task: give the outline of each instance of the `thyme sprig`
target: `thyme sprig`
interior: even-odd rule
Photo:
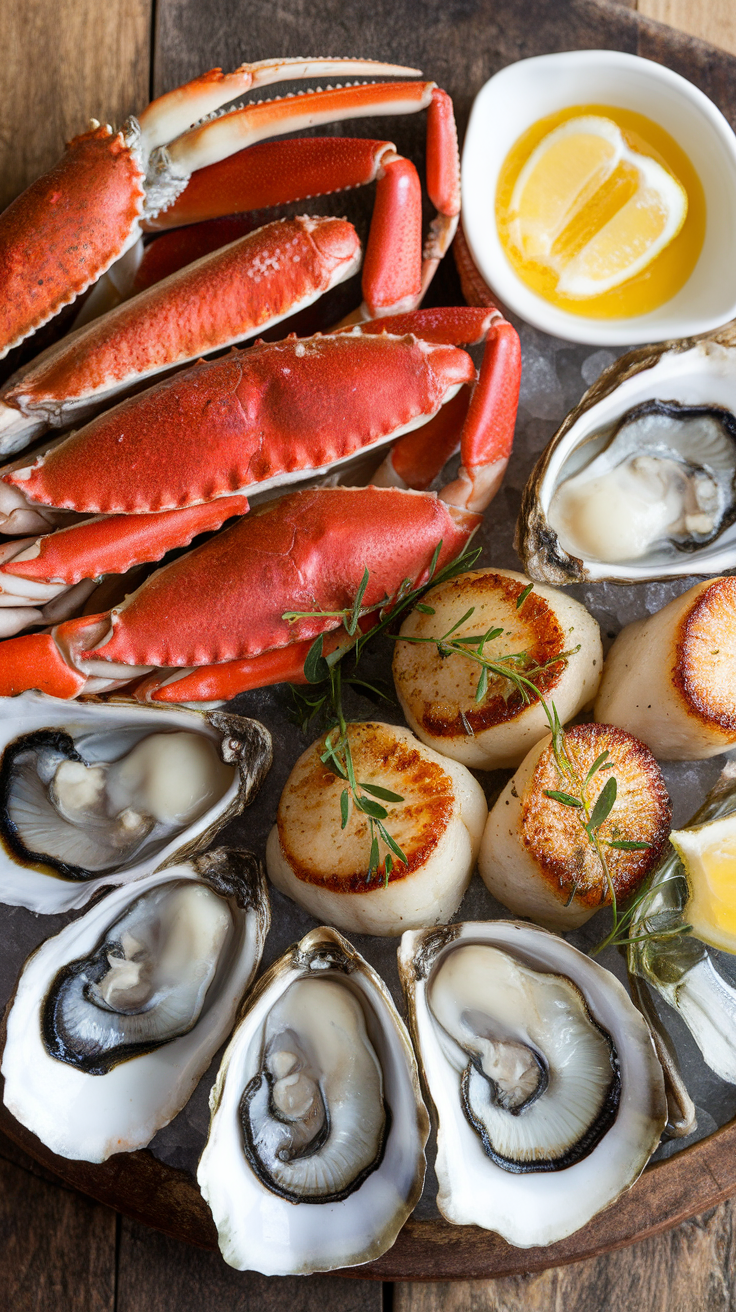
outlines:
[[[439,638],[388,634],[392,640],[435,645],[441,658],[459,655],[480,666],[474,701],[479,704],[487,697],[491,678],[509,682],[527,705],[537,699],[547,720],[555,762],[562,788],[544,790],[545,795],[574,811],[590,845],[594,849],[609,888],[614,927],[592,954],[609,945],[619,946],[663,934],[648,931],[634,939],[621,936],[627,933],[643,895],[636,897],[620,910],[605,848],[627,851],[647,850],[649,842],[602,838],[600,831],[617,799],[617,780],[610,774],[595,798],[588,790],[600,773],[614,769],[607,749],[601,753],[583,776],[577,766],[554,702],[548,704],[537,684],[548,670],[567,661],[580,650],[579,645],[543,662],[534,662],[527,650],[489,657],[484,648],[505,634],[502,627],[492,626],[479,635],[452,636],[473,617],[473,606]],[[339,649],[325,657],[323,634],[314,639],[303,668],[309,692],[291,685],[302,729],[323,712],[330,718],[321,761],[346,783],[340,801],[342,829],[349,823],[350,803],[368,818],[371,843],[367,883],[379,869],[381,839],[388,849],[384,863],[384,886],[388,885],[395,858],[407,865],[405,854],[386,828],[387,810],[381,803],[398,803],[404,798],[380,786],[361,783],[356,779],[342,697],[343,685],[350,685],[371,695],[386,697],[384,690],[354,675],[343,675],[341,663],[348,652]],[[438,543],[424,583],[416,587],[406,578],[395,593],[369,606],[363,605],[370,575],[366,566],[353,604],[340,610],[289,611],[282,617],[290,623],[312,618],[338,619],[355,642],[351,650],[356,668],[365,646],[410,607],[432,616],[436,611],[420,599],[427,590],[473,568],[481,549],[470,550],[437,573],[437,566],[443,542]],[[516,600],[517,611],[523,606],[535,586],[530,582]],[[361,631],[361,619],[377,612],[378,620]],[[466,732],[474,734],[468,718],[460,712]],[[578,885],[574,881],[567,904],[573,901]],[[666,933],[665,938],[686,931],[687,927]]]
[[[319,714],[328,720],[322,763],[346,783],[340,797],[341,829],[349,823],[351,804],[368,819],[370,838],[370,855],[366,882],[370,882],[380,866],[380,841],[388,848],[384,860],[384,888],[388,885],[395,859],[407,866],[406,855],[384,824],[389,814],[383,802],[394,804],[404,801],[402,796],[382,787],[361,782],[356,779],[342,697],[343,686],[350,686],[363,693],[391,700],[381,687],[356,676],[343,674],[342,662],[348,651],[339,650],[324,656],[324,633],[312,642],[303,667],[308,690],[291,685],[297,722],[304,731]],[[425,581],[416,587],[408,577],[404,579],[395,593],[370,606],[363,605],[370,575],[366,566],[353,604],[340,610],[330,611],[317,607],[312,611],[287,611],[281,618],[291,623],[310,618],[330,618],[340,620],[349,636],[358,638],[351,650],[356,668],[367,641],[373,639],[408,608],[416,605],[426,590],[471,569],[479,557],[481,548],[470,549],[438,572],[437,567],[443,544],[440,540],[433,554]],[[378,613],[378,618],[364,633],[360,628],[361,618]]]
[[[405,578],[393,595],[386,594],[380,601],[364,606],[363,603],[370,576],[368,568],[365,568],[356,596],[351,605],[338,610],[328,610],[318,607],[311,611],[291,611],[283,613],[282,618],[290,623],[312,618],[333,618],[341,621],[349,636],[356,636],[361,618],[379,612],[379,621],[363,633],[358,634],[356,646],[356,664],[367,639],[372,639],[400,614],[415,604],[428,588],[436,586],[472,569],[481,554],[482,547],[469,549],[438,572],[437,567],[443,544],[441,539],[435,549],[429,566],[426,580],[421,585],[413,585],[411,578]],[[306,660],[316,661],[318,655],[312,655],[322,641],[321,636],[315,640]],[[323,670],[320,679],[328,677]],[[321,655],[321,644],[317,654]]]
[[[593,799],[589,787],[601,772],[614,769],[607,749],[596,758],[583,777],[576,764],[554,702],[549,705],[538,687],[538,681],[546,671],[567,660],[581,649],[579,645],[541,663],[532,664],[527,651],[490,658],[484,652],[485,645],[503,635],[503,628],[493,627],[478,635],[458,637],[453,635],[472,618],[475,608],[471,608],[439,638],[407,635],[390,635],[396,640],[416,644],[428,643],[435,645],[440,656],[460,655],[481,666],[475,694],[476,703],[482,702],[487,695],[490,676],[508,680],[521,695],[524,704],[529,704],[534,696],[539,701],[548,723],[555,763],[563,788],[543,790],[545,795],[577,813],[579,822],[597,857],[609,889],[614,927],[609,937],[613,942],[631,918],[628,908],[621,914],[605,848],[627,851],[647,850],[652,844],[631,840],[602,838],[600,830],[613,809],[617,795],[617,779],[611,774]],[[533,584],[528,584],[517,599],[517,611],[533,590]],[[574,880],[566,906],[571,905],[579,884]],[[433,608],[423,605],[416,607],[424,613],[435,614]],[[462,718],[466,731],[471,726],[463,714]]]
[[[639,933],[631,934],[632,924],[647,903],[665,884],[678,881],[681,877],[678,873],[662,880],[658,883],[648,882],[646,886],[631,898],[608,934],[588,952],[594,958],[608,946],[625,948],[631,945],[646,942],[675,939],[692,932],[692,925],[681,920],[677,920],[668,915],[669,925],[665,926],[660,923]]]
[[[463,656],[481,666],[475,693],[475,703],[481,703],[488,693],[490,676],[509,681],[522,697],[524,704],[529,704],[535,696],[544,708],[552,728],[552,718],[534,680],[554,666],[565,662],[580,650],[579,645],[542,663],[533,662],[527,651],[514,652],[491,658],[485,654],[484,646],[504,635],[503,627],[491,627],[482,634],[452,638],[453,634],[473,616],[476,607],[471,607],[440,638],[392,634],[390,639],[418,645],[426,644],[435,645],[442,659],[455,654]],[[426,614],[435,614],[434,608],[421,604],[415,608]],[[523,594],[519,602],[526,600]]]
[[[407,866],[406,856],[383,822],[389,817],[383,802],[396,803],[404,801],[402,796],[382,786],[358,781],[356,778],[347,724],[342,707],[342,681],[341,666],[338,660],[330,669],[331,696],[338,722],[326,733],[324,749],[320,756],[321,762],[346,784],[340,795],[341,829],[345,829],[349,821],[351,804],[368,819],[370,838],[370,856],[366,882],[370,882],[379,866],[380,838],[388,849],[384,861],[384,887],[388,886],[395,858]]]

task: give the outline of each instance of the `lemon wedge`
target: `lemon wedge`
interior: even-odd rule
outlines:
[[[670,834],[670,840],[684,866],[688,881],[690,894],[684,913],[685,918],[693,927],[694,934],[704,942],[731,953],[736,952],[736,812],[718,820]]]
[[[588,298],[597,296],[629,280],[650,264],[680,231],[687,213],[687,193],[677,179],[654,159],[630,148],[617,124],[603,116],[587,115],[568,120],[541,140],[520,172],[512,193],[509,216],[510,238],[523,260],[543,263],[557,275],[557,292],[569,297]]]

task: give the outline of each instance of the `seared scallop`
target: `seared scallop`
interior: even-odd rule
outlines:
[[[633,736],[608,725],[588,724],[573,727],[565,732],[565,749],[578,783],[560,771],[549,736],[532,749],[491,810],[481,844],[478,869],[489,890],[508,909],[555,930],[572,929],[584,923],[599,907],[610,904],[612,886],[619,901],[632,893],[656,865],[668,837],[672,808],[660,769],[646,746]],[[602,823],[595,830],[597,847],[584,826],[609,779],[616,779],[616,799]],[[579,787],[600,757],[604,759],[585,787]],[[587,809],[561,800],[561,795],[586,801]]]
[[[403,800],[383,803],[388,814],[383,824],[406,857],[406,864],[395,856],[386,871],[387,845],[379,839],[379,867],[370,872],[372,843],[369,818],[356,807],[348,789],[348,822],[342,827],[341,799],[347,785],[321,761],[325,739],[318,740],[297,760],[281,796],[277,819],[267,843],[267,869],[273,884],[316,918],[326,920],[344,930],[382,935],[401,934],[405,929],[447,922],[457,909],[473,872],[487,811],[482,789],[465,767],[439,755],[416,740],[408,729],[381,723],[350,724],[349,740],[357,783],[390,790]]]
[[[595,716],[639,736],[661,760],[696,760],[719,754],[736,744],[736,577],[722,577],[697,584],[653,615],[624,627],[608,654],[595,707]]]
[[[602,650],[598,624],[580,603],[549,586],[537,585],[524,597],[530,581],[522,575],[508,570],[483,570],[466,573],[430,591],[402,625],[393,663],[395,685],[407,721],[424,743],[468,766],[487,769],[517,766],[531,746],[545,734],[548,724],[543,707],[531,688],[528,702],[509,678],[489,674],[486,692],[476,697],[482,668],[471,656],[478,649],[464,640],[491,631],[496,635],[483,645],[483,655],[494,662],[513,655],[512,669],[529,678],[545,699],[553,699],[562,723],[576,715],[595,695],[602,667]],[[468,618],[453,631],[451,640],[461,639],[468,654],[447,653],[432,640],[441,639],[464,615]]]

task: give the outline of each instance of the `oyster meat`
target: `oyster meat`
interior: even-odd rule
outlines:
[[[515,544],[528,574],[535,580],[559,584],[588,580],[631,582],[724,571],[736,563],[736,347],[732,330],[725,329],[699,342],[687,340],[628,353],[608,368],[567,417],[536,464],[524,491]]]
[[[446,955],[433,976],[428,992],[430,1011],[446,1036],[467,1054],[468,1061],[461,1075],[460,1095],[463,1112],[492,1160],[514,1172],[559,1170],[575,1163],[591,1152],[613,1122],[620,1101],[620,1079],[617,1054],[610,1037],[592,1021],[580,990],[566,977],[540,973],[501,950],[486,945],[467,944]]]
[[[221,1251],[229,1265],[270,1275],[301,1274],[365,1263],[388,1250],[422,1191],[429,1120],[420,1095],[416,1063],[409,1038],[382,980],[336,930],[323,928],[312,931],[275,963],[258,984],[226,1051],[211,1099],[212,1116],[208,1140],[199,1165],[198,1181],[217,1225]]]
[[[399,968],[422,1066],[438,1119],[438,1208],[454,1224],[478,1224],[521,1248],[552,1243],[574,1232],[633,1183],[656,1147],[668,1116],[663,1077],[646,1024],[614,977],[563,940],[542,929],[513,921],[463,924],[405,933],[399,953]]]
[[[117,704],[64,703],[37,693],[6,699],[0,737],[0,900],[39,912],[55,912],[83,906],[101,885],[132,881],[173,860],[205,847],[220,827],[247,804],[271,764],[270,734],[258,722],[220,713]]]
[[[264,875],[257,861],[247,853],[220,849],[118,888],[44,944],[27,960],[8,1014],[2,1069],[5,1080],[5,1103],[14,1116],[56,1153],[70,1158],[101,1162],[114,1153],[143,1147],[181,1109],[230,1030],[243,995],[255,978],[270,920]]]
[[[364,1015],[357,999],[337,982],[319,979],[294,980],[266,1018],[262,1067],[245,1088],[240,1110],[246,1156],[255,1173],[274,1192],[292,1202],[329,1202],[347,1198],[382,1161],[387,1125],[381,1067],[366,1031]],[[314,1024],[316,1015],[325,1023]]]
[[[549,508],[549,521],[566,553],[611,564],[639,558],[655,550],[693,551],[713,541],[736,516],[736,417],[720,407],[690,407],[654,399],[638,405],[622,417],[604,448],[579,473],[563,478],[555,490]],[[589,446],[597,446],[602,435],[592,434]]]

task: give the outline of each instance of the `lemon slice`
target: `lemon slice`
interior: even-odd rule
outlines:
[[[655,160],[632,149],[613,120],[590,114],[569,120],[542,139],[520,172],[510,200],[510,239],[524,260],[534,260],[547,265],[558,275],[557,291],[569,297],[588,298],[601,294],[632,278],[654,260],[679,232],[687,214],[687,194],[677,179]]]
[[[690,897],[684,911],[685,918],[693,927],[694,934],[708,944],[732,953],[736,952],[736,813],[703,825],[670,833],[670,840],[681,859],[688,879]]]

